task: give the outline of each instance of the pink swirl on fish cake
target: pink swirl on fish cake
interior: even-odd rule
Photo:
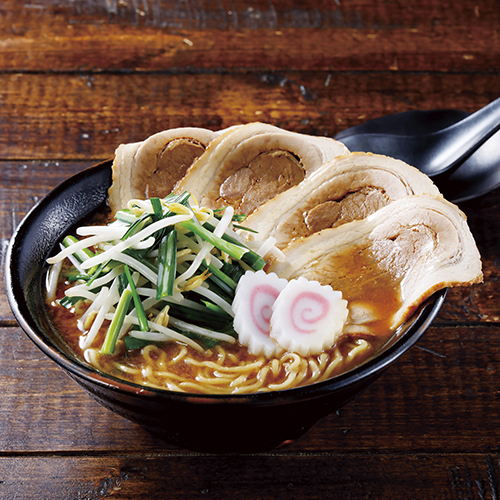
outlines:
[[[315,328],[306,329],[305,325],[313,325],[324,319],[330,310],[330,304],[328,300],[320,294],[310,291],[305,291],[298,294],[294,299],[291,305],[290,313],[292,326],[298,332],[306,334],[311,334],[315,332]]]
[[[254,324],[261,333],[266,336],[269,336],[270,321],[272,314],[272,306],[279,295],[280,291],[268,284],[260,284],[252,289],[250,297],[250,317]]]
[[[334,291],[330,285],[321,285],[318,281],[308,280],[302,277],[288,281],[287,286],[283,289],[273,305],[273,312],[270,322],[270,337],[285,350],[294,352],[304,356],[321,353],[326,349],[332,347],[341,334],[348,317],[347,301],[343,299],[341,291]]]

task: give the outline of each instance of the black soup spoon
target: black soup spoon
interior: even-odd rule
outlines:
[[[334,138],[344,143],[352,151],[367,151],[385,155],[400,159],[418,168],[433,179],[445,197],[455,202],[462,201],[482,195],[500,185],[500,131],[500,99],[498,99],[473,114],[455,110],[410,111],[378,118],[340,132]]]

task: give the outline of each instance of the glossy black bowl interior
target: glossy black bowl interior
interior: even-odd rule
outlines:
[[[14,314],[23,329],[36,345],[94,398],[109,409],[141,425],[168,442],[192,450],[208,452],[252,452],[269,450],[301,435],[319,419],[339,408],[379,377],[384,370],[416,342],[428,327],[438,312],[445,298],[446,290],[435,293],[403,326],[394,340],[384,351],[358,368],[328,381],[294,389],[246,395],[199,395],[152,389],[126,382],[95,370],[76,357],[50,323],[43,300],[46,268],[45,261],[66,232],[96,211],[104,209],[111,178],[111,162],[107,161],[80,173],[64,182],[39,202],[27,215],[13,236],[9,247],[6,272],[8,297]]]

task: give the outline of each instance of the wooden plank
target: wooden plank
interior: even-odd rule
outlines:
[[[379,73],[286,71],[282,73],[260,72],[249,74],[128,74],[124,75],[24,74],[0,74],[0,100],[3,112],[0,121],[0,152],[2,159],[39,159],[46,160],[108,158],[120,143],[141,140],[164,129],[182,126],[194,126],[218,129],[236,124],[257,121],[267,122],[289,129],[310,134],[332,136],[346,128],[375,117],[411,109],[453,108],[474,111],[487,104],[500,94],[500,75],[469,74]]]
[[[490,0],[479,0],[475,2],[461,2],[450,9],[448,5],[429,0],[398,2],[390,5],[362,0],[354,0],[346,4],[324,0],[282,0],[278,1],[254,0],[250,2],[242,0],[180,3],[172,0],[145,0],[139,3],[112,0],[106,3],[87,0],[63,4],[48,0],[38,0],[34,2],[19,2],[15,0],[4,0],[4,24],[10,23],[13,34],[21,31],[20,26],[35,26],[46,27],[50,21],[57,23],[105,24],[112,29],[113,25],[181,30],[205,29],[234,30],[301,28],[365,28],[392,29],[407,25],[415,26],[431,24],[435,26],[493,25],[500,19],[496,3]]]
[[[357,454],[347,452],[342,454],[325,453],[290,456],[279,454],[248,456],[172,456],[168,455],[88,456],[0,457],[0,494],[4,498],[20,498],[62,500],[70,498],[100,499],[109,497],[134,500],[155,498],[184,500],[203,498],[232,499],[237,498],[271,500],[276,498],[299,499],[349,499],[372,498],[392,500],[400,498],[466,500],[497,498],[499,470],[498,454],[492,453],[434,455],[426,453],[413,455]]]
[[[292,68],[307,70],[378,71],[383,70],[452,72],[457,71],[486,71],[498,62],[500,51],[495,27],[460,27],[402,28],[382,31],[373,29],[309,30],[305,37],[296,29],[270,30],[254,30],[242,32],[211,30],[208,37],[206,31],[194,30],[178,33],[166,33],[145,27],[140,29],[122,28],[113,32],[100,26],[77,26],[70,24],[54,32],[30,33],[22,37],[11,37],[3,40],[4,48],[0,54],[0,69],[12,71],[49,71],[56,67],[58,71],[170,71],[177,73],[195,68],[204,70],[217,67],[236,70],[260,68],[283,71]],[[299,46],[295,42],[299,37],[303,40]]]
[[[499,371],[497,360],[500,352],[500,326],[478,327],[431,327],[421,340],[377,381],[353,401],[337,412],[321,420],[299,439],[280,451],[291,454],[318,452],[343,453],[347,451],[359,453],[471,453],[497,449],[500,423],[497,417],[500,409],[497,386]],[[168,451],[177,454],[185,453],[156,439],[136,425],[98,405],[31,343],[19,328],[0,328],[0,377],[2,384],[0,435],[0,449],[5,453],[92,452],[139,453],[144,450],[156,453]]]
[[[362,2],[347,5],[324,2],[251,2],[204,3],[198,2],[176,4],[152,0],[140,2],[72,2],[65,6],[46,0],[23,9],[22,3],[10,0],[8,14],[0,19],[2,50],[0,54],[0,69],[12,71],[55,71],[108,70],[151,71],[220,68],[245,69],[262,68],[281,70],[296,68],[306,70],[356,70],[455,71],[482,71],[495,67],[500,55],[497,27],[500,21],[498,10],[492,2],[484,0],[474,5],[450,9],[431,1],[372,5]]]

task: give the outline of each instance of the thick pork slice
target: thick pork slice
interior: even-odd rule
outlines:
[[[172,192],[175,185],[185,174],[187,170],[197,158],[203,154],[210,142],[216,138],[219,134],[203,128],[176,128],[155,134],[142,142],[120,145],[116,151],[112,169],[113,181],[109,191],[108,202],[113,213],[125,206],[130,199],[144,199],[152,197],[164,197]]]
[[[331,285],[333,289],[340,290],[348,301],[350,313],[349,321],[350,325],[369,323],[386,319],[390,328],[396,328],[413,312],[415,308],[434,292],[441,288],[480,283],[482,279],[480,255],[463,213],[455,206],[439,196],[422,195],[402,198],[382,208],[362,220],[323,230],[304,238],[299,238],[284,250],[286,261],[271,263],[269,271],[274,272],[281,278],[292,279],[300,276]]]
[[[264,240],[270,236],[276,237],[278,247],[283,248],[296,238],[308,236],[323,229],[334,227],[356,220],[360,220],[395,200],[411,195],[424,194],[440,194],[432,181],[418,170],[399,160],[384,156],[367,153],[350,153],[339,157],[323,165],[297,185],[280,194],[258,208],[245,220],[245,225],[259,232],[253,236],[250,232],[247,237]]]
[[[185,176],[176,186],[176,192],[188,191],[196,197],[200,205],[215,208],[229,205],[234,207],[237,213],[249,214],[256,208],[278,194],[287,190],[299,183],[326,162],[349,151],[342,143],[329,138],[309,136],[284,130],[278,127],[261,123],[252,123],[229,128],[218,138],[211,143],[204,154],[196,160]]]

